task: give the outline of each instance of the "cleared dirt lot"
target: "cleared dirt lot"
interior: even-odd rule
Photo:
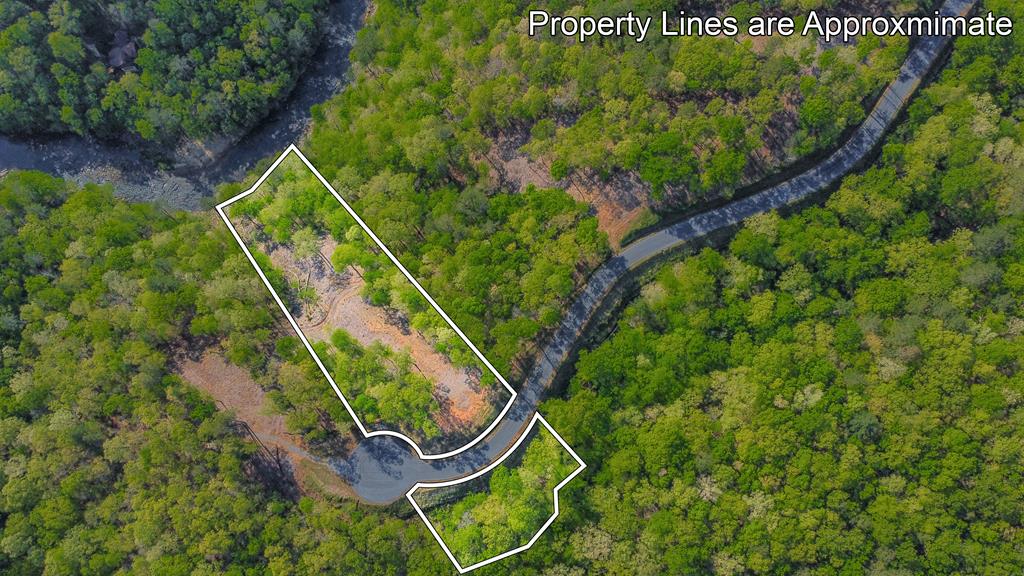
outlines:
[[[355,498],[353,490],[339,478],[329,465],[304,449],[300,438],[287,432],[283,416],[270,413],[265,400],[265,393],[251,377],[247,371],[226,361],[220,353],[211,350],[204,353],[198,360],[184,359],[180,361],[178,373],[183,379],[212,397],[220,409],[232,411],[237,419],[246,423],[258,439],[270,450],[279,450],[286,458],[291,467],[293,476],[303,493],[321,493],[333,496]]]
[[[361,295],[365,282],[351,268],[337,274],[328,259],[338,244],[328,237],[320,240],[319,256],[302,260],[296,258],[291,247],[284,245],[261,245],[275,267],[283,271],[293,284],[314,289],[318,297],[315,304],[303,306],[296,320],[309,341],[328,341],[335,330],[342,329],[364,346],[380,343],[394,350],[403,350],[409,353],[417,370],[434,384],[434,396],[441,408],[433,417],[444,433],[465,432],[489,423],[502,400],[494,390],[480,386],[479,377],[470,370],[453,365],[446,356],[436,351],[431,343],[418,332],[409,328],[405,319],[399,312],[369,304]]]

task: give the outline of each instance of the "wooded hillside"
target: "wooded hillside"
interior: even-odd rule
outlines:
[[[66,0],[38,2],[0,1],[0,133],[30,134],[70,132],[113,140],[130,140],[133,135],[164,146],[174,146],[182,136],[198,140],[222,136],[237,136],[267,115],[290,92],[319,41],[326,0],[296,0],[193,2],[177,0],[134,0],[115,2],[73,2]]]

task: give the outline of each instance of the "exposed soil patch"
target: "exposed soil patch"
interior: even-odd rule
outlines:
[[[187,358],[180,362],[178,372],[183,379],[213,397],[220,409],[232,411],[237,419],[245,423],[267,450],[283,455],[290,466],[292,474],[303,493],[317,492],[338,497],[355,497],[353,490],[339,478],[330,466],[304,449],[300,438],[287,432],[283,416],[271,414],[265,401],[265,393],[246,370],[227,362],[221,354],[211,350],[202,354],[198,360]]]
[[[403,350],[409,353],[417,370],[435,385],[434,395],[442,409],[434,417],[445,433],[472,430],[490,421],[495,411],[494,392],[481,386],[478,375],[469,370],[455,366],[421,334],[409,328],[407,319],[397,310],[375,306],[364,300],[361,294],[365,283],[356,271],[349,269],[341,273],[335,272],[328,259],[338,244],[328,237],[321,239],[318,256],[300,262],[293,253],[291,247],[282,245],[262,246],[276,268],[283,271],[297,286],[313,288],[318,296],[317,302],[304,304],[296,319],[305,336],[312,341],[328,341],[335,330],[342,329],[364,346],[380,343],[394,350]]]
[[[649,186],[643,183],[637,174],[630,172],[619,172],[607,180],[602,180],[586,170],[571,174],[566,180],[570,183],[565,189],[575,199],[588,203],[594,208],[599,228],[607,234],[609,242],[613,250],[618,250],[625,235],[635,227],[637,221],[651,209]]]
[[[291,455],[301,458],[306,456],[305,451],[298,446],[298,439],[294,442],[286,438],[287,432],[283,416],[269,414],[264,404],[265,393],[245,369],[229,363],[221,355],[208,350],[198,360],[186,359],[179,365],[179,374],[188,382],[213,397],[221,408],[234,411],[237,418],[246,422],[261,439],[265,437],[268,444],[279,445]]]
[[[589,171],[577,171],[563,180],[555,180],[550,173],[550,167],[544,161],[532,159],[518,148],[526,141],[524,136],[500,136],[495,138],[495,143],[486,158],[494,170],[492,177],[496,179],[495,183],[515,192],[521,192],[531,185],[540,188],[562,188],[575,199],[591,206],[601,231],[605,232],[613,248],[618,249],[625,234],[632,229],[638,219],[651,208],[651,189],[636,174],[629,172],[618,172],[604,180]]]
[[[313,494],[318,494],[335,497],[357,500],[359,499],[353,488],[346,483],[336,471],[326,464],[309,460],[303,460],[295,465],[294,476],[304,493]]]

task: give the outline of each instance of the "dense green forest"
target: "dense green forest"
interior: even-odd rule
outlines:
[[[825,205],[787,217],[756,217],[721,251],[708,250],[660,271],[622,318],[614,335],[582,359],[565,396],[547,401],[541,410],[591,467],[563,491],[563,514],[536,548],[478,573],[528,575],[711,573],[719,574],[1018,573],[1024,570],[1022,453],[1024,245],[1023,35],[1002,39],[961,39],[942,78],[920,95],[872,168],[847,180]],[[450,564],[420,522],[345,501],[286,497],[258,454],[211,401],[174,375],[174,358],[183,348],[221,345],[231,360],[265,375],[260,383],[284,397],[282,370],[295,363],[305,401],[345,431],[345,411],[281,334],[266,293],[224,229],[207,218],[116,201],[105,187],[74,185],[42,174],[15,172],[0,178],[0,572],[6,574],[290,574],[432,575],[452,572]],[[570,291],[608,253],[590,215],[561,192],[536,190],[516,196],[491,195],[477,156],[495,133],[473,128],[447,97],[465,87],[451,69],[456,46],[473,46],[464,62],[484,62],[494,51],[489,5],[426,3],[413,12],[382,1],[354,54],[363,67],[352,91],[319,110],[313,140],[317,164],[373,224],[444,306],[465,311],[455,320],[507,368],[525,358],[538,331],[554,322]],[[1023,6],[1012,0],[986,0],[986,8],[1024,20]],[[315,227],[330,230],[315,206],[288,206]],[[327,435],[322,419],[297,424]]]
[[[0,446],[4,463],[0,476],[0,571],[11,574],[52,573],[277,573],[437,574],[451,566],[423,528],[350,503],[288,499],[252,444],[244,441],[230,424],[233,418],[174,375],[176,356],[185,350],[220,345],[231,362],[253,369],[275,406],[287,412],[289,427],[302,433],[312,446],[349,433],[349,419],[306,355],[282,331],[267,294],[224,228],[206,218],[183,214],[167,215],[151,206],[114,201],[108,188],[90,185],[83,188],[37,173],[13,172],[0,179],[3,280]],[[452,182],[424,193],[410,175],[384,174],[357,186],[338,186],[354,199],[360,212],[441,301],[460,305],[457,320],[507,366],[522,358],[528,341],[554,321],[573,288],[608,251],[587,210],[560,191],[538,191],[516,196],[488,196],[480,184],[458,189]],[[322,189],[319,197],[284,205],[285,213],[318,229],[330,231]]]
[[[330,255],[331,264],[338,275],[350,271],[358,276],[362,285],[361,296],[375,306],[385,306],[402,313],[411,325],[457,365],[475,368],[483,372],[483,367],[471,351],[328,190],[296,156],[288,155],[256,192],[234,203],[228,209],[230,216],[253,227],[253,231],[243,234],[262,246],[286,245],[298,261],[315,259],[321,245],[329,238],[335,246]],[[393,241],[394,253],[408,254],[411,246],[427,239],[428,230],[418,229],[417,224],[377,218],[375,214],[368,214],[369,222],[385,226],[380,233],[387,241]],[[563,195],[556,194],[551,208],[529,216],[541,220],[561,214],[569,224],[583,219],[584,207],[574,203]],[[271,281],[281,285],[274,288],[295,300],[315,301],[319,295],[307,292],[305,287],[288,285],[284,275],[274,268],[265,254],[259,254],[265,269],[273,271]],[[350,199],[362,198],[374,202],[356,202],[355,209],[368,208],[381,201],[372,189]],[[569,289],[573,287],[572,278],[566,273],[549,279],[551,284],[567,284]],[[548,307],[557,312],[561,301],[553,300]],[[423,197],[412,190],[412,182],[405,182],[409,189],[404,193]],[[550,233],[557,240],[562,237],[562,230],[557,228]],[[484,383],[495,383],[492,375],[483,374]],[[403,226],[402,234],[395,234],[397,226]],[[541,294],[530,294],[535,299],[543,298]]]
[[[334,174],[333,186],[400,260],[501,373],[512,380],[521,373],[539,338],[555,325],[576,288],[608,253],[607,240],[586,207],[561,191],[529,189],[520,194],[490,194],[483,181],[465,184],[421,178],[412,173],[393,173],[389,168],[365,181],[347,166],[337,170],[330,164],[317,168]],[[295,246],[328,235],[339,244],[330,258],[339,272],[356,265],[366,285],[362,295],[374,305],[393,307],[408,316],[411,325],[457,365],[476,368],[485,387],[497,384],[457,336],[355,224],[350,215],[297,158],[291,156],[281,163],[259,192],[230,207],[231,213],[256,225],[270,241]],[[329,388],[320,384],[320,377],[302,350],[286,336],[274,349],[268,344],[280,335],[267,330],[256,338],[229,336],[225,346],[229,360],[249,368],[264,387],[271,390],[275,407],[287,414],[290,430],[326,447],[348,428],[349,418]],[[364,349],[342,338],[320,355],[329,360],[367,420],[426,439],[436,436],[437,424],[426,416],[436,408],[429,381],[418,377],[381,350]],[[224,323],[213,310],[192,322],[194,334],[208,336]],[[301,296],[299,287],[288,287],[285,277],[257,252],[280,293]],[[382,377],[395,370],[405,385],[400,396],[392,396],[396,386]],[[222,200],[236,195],[244,186],[234,182],[219,189]]]
[[[561,191],[530,189],[521,194],[491,194],[481,181],[459,187],[456,182],[421,179],[415,173],[391,171],[390,167],[365,180],[350,168],[325,163],[317,169],[333,174],[333,186],[476,345],[490,351],[487,358],[508,377],[520,371],[539,335],[554,326],[576,288],[608,254],[607,240],[586,207]],[[299,162],[289,159],[268,182],[274,194],[263,195],[234,210],[256,220],[276,242],[293,242],[296,234],[330,235],[340,244],[331,259],[339,271],[352,264],[364,269],[365,295],[374,304],[392,306],[407,313],[414,327],[430,337],[460,366],[477,364],[467,348],[369,240],[332,195]],[[221,198],[229,198],[242,190],[241,183],[222,187]]]
[[[222,344],[228,358],[259,373],[276,406],[288,410],[290,427],[304,432],[313,447],[331,433],[348,433],[347,415],[294,338],[284,336],[266,292],[226,231],[207,218],[183,214],[167,215],[151,206],[114,200],[108,187],[74,185],[40,173],[14,172],[0,179],[0,257],[3,269],[0,395],[0,574],[224,573],[237,574],[438,574],[450,570],[450,564],[421,524],[347,502],[317,498],[291,499],[257,449],[231,426],[232,417],[173,373],[182,348]],[[378,370],[379,357],[362,357],[339,340],[333,346],[351,355],[338,361],[341,370]]]
[[[131,205],[113,199],[108,189],[90,185],[81,189],[40,173],[13,173],[0,180],[0,260],[3,270],[0,399],[0,573],[9,574],[309,574],[436,574],[449,565],[428,532],[404,521],[349,503],[286,499],[274,489],[252,443],[243,439],[230,425],[232,417],[173,374],[173,354],[194,327],[215,316],[218,328],[205,336],[225,340],[267,338],[272,327],[271,304],[229,235],[203,218],[181,214],[170,217],[147,205]]]
[[[345,93],[319,108],[311,144],[316,164],[331,173],[344,166],[365,181],[387,170],[413,173],[422,178],[462,182],[483,171],[499,177],[504,170],[498,149],[508,146],[527,152],[534,163],[561,183],[588,183],[625,171],[639,173],[647,190],[624,190],[627,195],[661,198],[666,205],[677,207],[731,191],[813,151],[833,146],[846,128],[859,124],[874,95],[894,76],[908,45],[905,40],[865,38],[855,46],[819,47],[814,39],[796,37],[755,42],[748,38],[650,38],[641,44],[626,38],[579,44],[574,40],[526,37],[524,15],[528,9],[594,14],[651,13],[678,8],[668,2],[517,2],[426,2],[409,11],[403,2],[380,1],[352,51],[356,79]],[[904,12],[932,2],[880,2],[870,9]],[[740,17],[759,11],[763,2],[729,2],[726,9]],[[723,7],[721,2],[691,2],[687,9],[705,12]],[[833,2],[799,2],[804,9]]]
[[[770,573],[1015,574],[1024,570],[1022,418],[1024,414],[1024,275],[1024,149],[1019,82],[1002,83],[997,70],[1024,50],[1021,38],[1004,42],[961,40],[949,71],[911,105],[909,121],[885,147],[881,160],[865,173],[849,177],[826,204],[784,219],[770,213],[751,220],[723,252],[709,250],[662,269],[620,320],[614,336],[581,358],[567,398],[548,401],[542,409],[594,468],[569,508],[578,514],[551,548],[566,551],[557,574],[727,574]]]
[[[384,172],[364,182],[345,168],[334,179],[334,186],[475,344],[484,350],[493,365],[511,379],[520,373],[538,338],[557,323],[565,305],[587,275],[608,253],[607,241],[585,206],[558,190],[528,190],[518,195],[489,195],[481,183],[460,189],[448,182],[433,188],[409,174]],[[476,368],[485,387],[498,385],[473,354],[367,237],[341,205],[296,157],[288,156],[258,192],[229,207],[230,214],[256,226],[269,241],[296,246],[328,235],[338,244],[330,260],[339,272],[356,265],[365,284],[362,296],[375,305],[392,307],[409,317],[410,324],[458,366]],[[291,430],[314,442],[328,442],[348,429],[349,418],[301,347],[289,337],[265,329],[255,339],[232,333],[224,343],[229,360],[249,368],[271,394],[275,406],[287,415]],[[428,417],[436,408],[429,381],[410,371],[403,356],[361,346],[337,334],[321,353],[367,423],[377,422],[426,440],[437,435],[437,424]],[[224,322],[214,304],[191,324],[194,335],[211,336]],[[279,293],[301,298],[301,287],[291,286],[260,251],[255,252]],[[228,184],[219,191],[223,199],[241,192],[242,184]],[[398,396],[388,373],[404,382]]]
[[[300,316],[304,305],[313,310],[320,295],[314,287],[291,281],[283,271],[276,268],[264,249],[270,246],[288,246],[299,270],[312,271],[320,256],[324,233],[319,233],[306,223],[309,218],[298,216],[292,206],[310,206],[315,203],[332,223],[330,233],[340,242],[333,258],[338,272],[344,272],[348,266],[360,266],[353,270],[364,283],[362,297],[378,305],[398,305],[390,297],[391,293],[401,291],[401,302],[417,302],[422,298],[404,278],[394,279],[401,272],[382,254],[371,250],[367,236],[330,193],[296,157],[290,155],[257,191],[227,208],[231,219],[243,229],[241,234],[274,288],[292,309],[292,316]],[[365,348],[346,331],[339,329],[310,342],[361,420],[373,429],[381,428],[401,431],[418,442],[435,437],[441,430],[430,417],[439,408],[432,394],[434,383],[413,368],[413,362],[407,352],[390,348],[380,343]],[[297,338],[290,336],[278,339],[274,354],[284,361],[277,373],[279,388],[272,396],[275,407],[289,416],[293,432],[306,433],[309,440],[315,440],[323,432],[317,426],[320,404],[338,402],[328,391],[323,380],[307,361],[308,353]],[[424,312],[425,301],[418,312]]]
[[[266,116],[291,90],[320,39],[318,19],[326,6],[326,0],[295,0],[194,2],[181,0],[145,0],[82,2],[55,0],[36,2],[0,0],[0,133],[26,134],[73,132],[124,141],[132,136],[163,145],[175,145],[182,136],[199,140],[220,136],[236,136]]]
[[[516,464],[505,462],[490,472],[482,486],[475,484],[485,478],[470,481],[472,487],[420,488],[414,495],[421,507],[436,494],[451,490],[459,490],[457,499],[453,502],[428,510],[426,514],[446,545],[464,568],[527,544],[554,512],[554,488],[580,466],[550,432],[540,424],[536,424],[537,428],[511,458],[521,458]]]

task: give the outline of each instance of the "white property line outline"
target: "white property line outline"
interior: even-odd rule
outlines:
[[[500,423],[511,407],[518,394],[401,263],[293,143],[283,152],[250,188],[218,204],[216,210],[282,311],[353,420],[364,437],[387,436],[398,438],[411,446],[421,460],[435,460],[448,458],[464,452],[482,440]],[[274,170],[293,152],[335,198],[362,229],[429,303],[468,346],[477,357],[509,392],[511,396],[504,407],[490,425],[475,438],[458,449],[439,454],[424,454],[415,441],[401,433],[389,430],[369,431],[357,415],[289,311],[226,214],[225,209],[231,204],[255,192],[269,177]]]
[[[529,425],[507,452],[494,462],[474,474],[455,480],[432,483],[416,483],[405,495],[460,574],[464,574],[481,567],[498,561],[531,548],[556,519],[560,512],[559,499],[559,491],[586,468],[586,464],[542,416],[536,411]],[[464,568],[454,556],[413,496],[414,492],[420,488],[440,488],[465,483],[484,475],[503,463],[515,452],[528,436],[539,420],[542,424],[580,465],[553,489],[554,501],[554,512],[526,544]]]

